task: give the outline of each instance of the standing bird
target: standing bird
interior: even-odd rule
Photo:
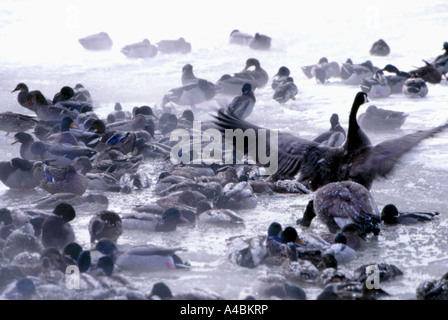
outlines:
[[[290,75],[290,69],[285,66],[281,66],[278,70],[278,71],[274,76],[273,80],[272,81],[271,87],[275,90],[279,84],[286,80],[287,80]]]
[[[29,103],[27,98],[29,93],[35,94],[33,93],[37,92],[37,90],[31,91],[30,92],[28,86],[24,83],[19,83],[14,90],[11,91],[11,93],[13,93],[17,91],[19,91],[17,98],[18,103],[23,107],[29,110],[32,110]]]
[[[191,64],[187,64],[183,66],[182,71],[181,81],[183,86],[190,84],[197,84],[199,80],[194,74],[193,70],[193,66]]]
[[[256,100],[255,96],[250,83],[245,83],[241,89],[242,93],[241,95],[234,98],[227,107],[226,112],[237,117],[241,119],[245,119],[252,113]]]

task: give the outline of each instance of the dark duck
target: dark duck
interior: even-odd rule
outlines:
[[[422,130],[373,145],[368,137],[360,127],[357,121],[357,113],[359,109],[367,101],[367,94],[363,92],[358,92],[354,99],[349,118],[347,137],[343,145],[335,148],[321,145],[317,142],[298,137],[288,133],[279,132],[276,147],[278,155],[278,167],[276,173],[272,175],[269,180],[273,181],[285,179],[293,179],[299,174],[298,180],[313,192],[323,185],[333,182],[349,180],[357,182],[370,189],[374,180],[380,177],[385,177],[392,172],[398,160],[406,153],[410,151],[423,140],[433,136],[448,127],[448,123],[426,130]],[[252,129],[256,132],[263,128],[219,111],[214,121],[224,134],[225,129],[240,129],[245,130]],[[268,141],[266,148],[270,153],[272,147]],[[248,146],[245,146],[245,153],[248,153]],[[269,129],[266,136],[270,135]]]

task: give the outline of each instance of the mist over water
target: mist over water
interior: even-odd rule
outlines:
[[[341,63],[350,58],[357,64],[369,59],[379,68],[391,63],[406,71],[423,65],[422,58],[430,61],[442,52],[448,14],[448,2],[441,0],[430,0],[419,6],[403,1],[313,1],[298,4],[293,1],[188,1],[55,1],[1,0],[0,6],[0,110],[33,114],[17,104],[17,93],[10,93],[20,81],[26,83],[31,90],[40,90],[50,98],[64,86],[81,83],[92,93],[96,113],[105,117],[113,108],[115,102],[120,102],[126,111],[141,105],[160,106],[164,94],[181,84],[181,68],[187,63],[193,64],[195,76],[215,82],[225,73],[231,74],[243,70],[247,58],[256,57],[271,78],[267,86],[255,91],[257,101],[253,113],[246,119],[260,126],[290,132],[310,140],[330,127],[329,120],[332,113],[339,113],[341,125],[347,128],[349,110],[359,87],[345,85],[337,81],[322,85],[306,77],[299,67],[316,63],[322,57]],[[349,271],[365,263],[394,263],[405,273],[401,279],[383,283],[382,288],[392,294],[389,299],[414,299],[416,286],[423,280],[439,278],[447,272],[448,248],[446,203],[448,163],[448,134],[444,132],[423,142],[401,160],[389,178],[374,182],[371,192],[380,208],[392,202],[402,211],[438,211],[441,215],[433,222],[411,227],[383,227],[378,239],[369,241],[357,258],[346,266]],[[294,225],[299,231],[326,232],[326,227],[316,219],[308,230],[295,225],[310,197],[295,195],[260,196],[257,208],[239,212],[245,220],[245,226],[232,228],[210,227],[198,224],[195,228],[178,228],[178,232],[164,233],[125,232],[118,241],[119,246],[149,243],[185,247],[189,250],[180,254],[193,265],[190,271],[159,272],[138,276],[128,275],[133,285],[149,291],[153,283],[164,279],[176,293],[196,287],[211,289],[227,299],[238,299],[244,297],[251,282],[258,276],[273,271],[263,265],[253,270],[237,266],[228,260],[226,239],[232,236],[265,234],[270,221],[279,221],[283,226]],[[369,105],[409,113],[409,117],[399,131],[390,133],[367,133],[374,144],[393,137],[442,124],[448,119],[448,85],[443,79],[439,85],[429,84],[429,95],[422,99],[410,99],[400,95],[392,95],[385,99],[370,99]],[[123,46],[147,38],[152,42],[183,37],[193,45],[190,54],[160,54],[150,59],[128,59],[119,51]],[[272,99],[271,79],[280,66],[287,66],[299,89],[296,99],[281,105]],[[150,203],[158,198],[151,189],[130,194],[109,194],[110,210],[130,213],[135,205]],[[228,44],[228,38],[233,28],[252,34],[257,32],[273,37],[270,51],[255,51],[249,48]],[[40,189],[20,193],[0,184],[0,207],[32,207],[34,202],[48,194]],[[79,38],[102,31],[107,32],[115,43],[110,51],[88,52],[78,42]],[[79,208],[73,224],[79,244],[89,245],[88,222],[92,214],[88,208]],[[198,120],[209,120],[216,110],[230,101],[231,97],[219,95],[212,101],[197,105]],[[10,146],[14,136],[0,135],[1,160],[8,160],[19,155],[17,145]],[[369,50],[374,41],[383,38],[392,48],[388,57],[370,57]],[[160,170],[160,162],[147,162],[144,167],[155,183]],[[312,300],[322,289],[312,285],[305,290]],[[186,107],[179,107],[173,111],[179,116]]]

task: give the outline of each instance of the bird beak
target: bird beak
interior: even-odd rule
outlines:
[[[70,125],[70,127],[75,129],[79,129],[79,128],[76,124],[72,122]]]
[[[303,245],[305,244],[298,236],[295,241],[297,243]]]
[[[13,145],[19,142],[19,141],[20,140],[16,139],[10,144]]]

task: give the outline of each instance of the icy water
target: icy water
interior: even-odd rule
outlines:
[[[17,95],[10,93],[20,81],[26,83],[31,90],[38,89],[51,98],[62,86],[82,83],[92,93],[96,113],[105,117],[118,100],[127,111],[138,105],[160,106],[163,95],[180,84],[181,67],[187,63],[193,64],[196,76],[216,82],[223,74],[241,71],[247,58],[256,57],[272,78],[280,66],[287,66],[300,90],[296,100],[281,105],[273,100],[270,84],[256,91],[257,102],[253,113],[247,120],[261,126],[290,132],[310,139],[329,128],[330,114],[338,112],[342,126],[347,127],[349,109],[359,87],[347,86],[336,80],[323,85],[306,78],[299,67],[315,63],[323,56],[340,63],[350,58],[357,64],[369,59],[380,68],[391,62],[401,70],[410,70],[442,53],[448,10],[446,1],[429,0],[422,6],[412,5],[407,1],[319,1],[298,5],[294,1],[256,2],[227,1],[223,3],[168,1],[158,4],[140,1],[18,1],[2,0],[0,6],[0,111],[12,111],[32,114],[17,104]],[[447,272],[448,250],[446,205],[448,162],[448,134],[444,132],[422,143],[400,161],[388,179],[374,182],[371,192],[380,208],[394,202],[401,211],[439,211],[441,215],[432,222],[416,226],[383,227],[377,239],[370,239],[356,259],[346,266],[349,270],[366,263],[393,263],[405,273],[402,278],[381,284],[391,295],[389,300],[414,299],[417,286],[422,280],[439,278]],[[189,271],[160,272],[136,276],[127,275],[134,286],[147,292],[157,280],[165,280],[175,293],[198,287],[214,291],[226,299],[239,299],[245,297],[252,282],[259,276],[276,270],[261,266],[251,270],[238,266],[228,261],[226,239],[232,236],[265,234],[269,223],[276,220],[284,226],[295,225],[311,196],[293,195],[260,196],[257,208],[239,212],[245,220],[244,227],[226,228],[197,225],[193,228],[180,227],[173,233],[150,233],[126,231],[118,241],[119,246],[147,243],[188,248],[180,255],[193,266]],[[381,134],[368,133],[373,143],[421,129],[426,129],[444,123],[448,118],[448,83],[444,80],[438,85],[429,84],[429,94],[423,99],[410,99],[400,95],[369,101],[378,107],[410,113],[400,131]],[[182,36],[193,45],[190,54],[160,54],[150,59],[128,59],[119,51],[122,46],[147,38],[153,43],[165,39],[176,39]],[[109,194],[109,209],[119,212],[130,212],[134,206],[153,202],[158,198],[151,189],[129,194]],[[259,32],[273,37],[270,51],[255,51],[249,48],[228,44],[228,37],[233,28],[252,34]],[[24,193],[13,191],[0,183],[0,206],[5,207],[33,207],[33,202],[48,194],[38,189]],[[114,42],[113,49],[105,52],[88,52],[76,41],[81,37],[101,31],[107,31]],[[78,242],[85,246],[89,245],[88,222],[94,210],[81,206],[73,223]],[[232,97],[218,96],[212,101],[197,105],[197,118],[207,120],[215,109],[229,101]],[[13,136],[0,135],[1,160],[8,160],[19,155],[17,145],[11,146]],[[369,50],[373,42],[382,38],[391,46],[391,54],[386,57],[369,56]],[[150,161],[144,165],[154,182],[160,171],[160,163]],[[327,228],[315,219],[307,232],[325,232]],[[312,286],[305,288],[309,299],[315,298],[322,288]],[[180,107],[174,111],[178,115],[186,108]]]

